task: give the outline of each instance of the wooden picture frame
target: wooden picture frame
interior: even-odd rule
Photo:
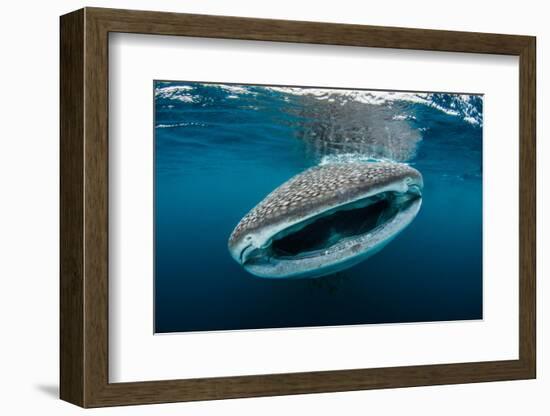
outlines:
[[[522,36],[305,22],[93,8],[86,8],[62,16],[60,21],[61,39],[61,84],[60,107],[61,153],[60,332],[60,395],[62,399],[83,407],[92,407],[342,391],[536,378],[535,279],[536,220],[535,137],[536,120],[535,57],[535,37]],[[287,42],[509,55],[519,56],[520,184],[519,359],[514,360],[280,374],[122,383],[110,383],[108,377],[108,170],[108,36],[110,32]]]

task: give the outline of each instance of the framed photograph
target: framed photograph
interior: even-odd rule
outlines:
[[[92,407],[524,379],[536,378],[535,289],[535,111],[535,37],[91,8],[61,16],[61,381],[60,398],[83,407]]]

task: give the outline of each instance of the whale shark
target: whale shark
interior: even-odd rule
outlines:
[[[314,278],[336,273],[358,264],[381,250],[413,221],[419,211],[422,199],[423,179],[419,171],[404,163],[384,162],[348,162],[326,164],[313,167],[293,177],[271,192],[241,219],[229,237],[228,248],[232,257],[249,273],[262,278]]]

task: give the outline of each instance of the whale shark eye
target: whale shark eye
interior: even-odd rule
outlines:
[[[250,241],[252,238],[252,236],[250,235],[248,235],[244,238],[248,241]]]

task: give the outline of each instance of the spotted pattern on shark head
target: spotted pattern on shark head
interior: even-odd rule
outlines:
[[[231,235],[229,241],[236,241],[248,232],[285,218],[300,217],[304,211],[310,210],[312,206],[330,204],[334,201],[345,198],[351,198],[366,192],[370,189],[381,187],[397,178],[411,176],[415,177],[419,175],[417,171],[406,164],[385,162],[374,162],[372,163],[337,163],[314,167],[294,177],[273,191],[241,220]]]

